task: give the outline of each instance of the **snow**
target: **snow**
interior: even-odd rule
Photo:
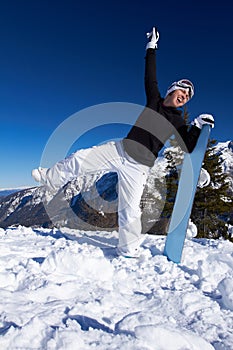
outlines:
[[[84,350],[88,349],[107,350],[111,349],[138,350],[232,350],[233,339],[233,245],[230,241],[199,239],[191,238],[186,240],[181,264],[170,263],[162,253],[166,238],[162,236],[146,235],[142,247],[143,253],[139,259],[128,259],[116,256],[115,249],[118,239],[117,232],[92,231],[88,232],[68,229],[57,230],[12,227],[5,230],[0,228],[0,349],[45,349],[50,350],[65,349]]]
[[[229,174],[229,179],[231,183],[231,187],[233,190],[233,143],[232,141],[229,141],[225,142],[220,142],[213,148],[215,153],[217,153],[220,157],[222,161],[222,166],[223,172]]]

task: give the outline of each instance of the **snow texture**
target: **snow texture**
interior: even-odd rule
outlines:
[[[223,172],[228,174],[229,175],[229,179],[231,186],[232,191],[233,189],[233,141],[228,141],[226,142],[220,142],[213,148],[213,152],[219,155],[222,161],[222,168]]]
[[[77,231],[69,229],[57,230],[25,228],[21,226],[16,228],[0,229],[0,247],[1,251],[0,262],[0,349],[83,350],[95,349],[100,350],[118,349],[131,350],[232,350],[233,340],[233,244],[228,241],[189,238],[185,243],[183,258],[181,264],[170,263],[162,253],[166,237],[161,236],[147,235],[142,246],[142,254],[139,259],[127,259],[116,255],[115,248],[118,238],[117,231],[109,232]]]

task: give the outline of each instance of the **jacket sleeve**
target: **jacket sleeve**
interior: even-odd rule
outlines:
[[[158,102],[161,98],[160,92],[159,92],[156,74],[156,50],[154,49],[147,49],[146,54],[145,61],[145,89],[147,102],[146,100],[146,106],[152,108],[156,110],[156,109]]]
[[[180,145],[183,151],[190,153],[192,152],[196,145],[198,138],[200,134],[201,130],[195,126],[191,126],[189,130],[187,125],[182,125],[181,127],[177,129],[182,139],[184,144],[182,144]]]

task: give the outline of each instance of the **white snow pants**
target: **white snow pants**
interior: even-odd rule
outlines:
[[[68,182],[77,177],[89,173],[95,173],[99,171],[116,172],[118,175],[118,212],[119,242],[118,247],[122,252],[131,253],[138,248],[142,241],[141,230],[141,216],[140,201],[150,168],[138,162],[133,159],[125,152],[121,141],[118,142],[109,142],[105,144],[87,149],[77,151],[68,157],[54,165],[54,166],[47,170],[46,175],[42,177],[42,182],[50,188],[57,190]]]

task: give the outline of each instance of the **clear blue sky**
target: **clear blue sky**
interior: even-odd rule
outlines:
[[[8,0],[0,3],[0,118],[1,124],[0,153],[1,157],[0,188],[35,185],[30,175],[31,169],[39,165],[44,147],[49,137],[62,121],[78,111],[96,104],[112,102],[128,102],[144,105],[145,97],[143,80],[145,47],[146,42],[145,34],[153,25],[157,25],[160,35],[157,63],[158,67],[158,78],[161,94],[165,93],[167,86],[174,80],[185,77],[193,80],[196,90],[195,98],[188,104],[191,119],[203,112],[212,113],[216,119],[216,126],[211,135],[219,141],[232,140],[233,120],[232,110],[233,74],[232,66],[233,58],[233,35],[232,18],[233,6],[231,1],[174,1],[167,0],[125,1],[33,0]],[[121,137],[126,132],[125,128],[109,128],[108,137]],[[87,138],[85,146],[96,142],[93,132],[88,142]],[[106,133],[106,128],[103,133],[103,139]]]

